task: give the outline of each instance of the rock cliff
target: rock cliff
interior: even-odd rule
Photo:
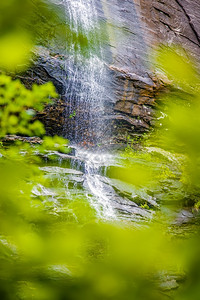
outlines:
[[[104,44],[104,48],[105,62],[110,79],[105,88],[107,89],[106,109],[108,113],[107,117],[110,121],[110,125],[113,129],[115,139],[119,141],[125,141],[127,136],[129,136],[146,131],[152,125],[154,108],[156,104],[156,98],[159,92],[163,87],[162,82],[158,81],[154,74],[154,69],[151,63],[151,54],[161,42],[168,45],[175,44],[181,45],[189,54],[196,64],[200,66],[200,4],[199,0],[100,0],[95,0],[99,19],[101,23],[105,25],[107,33],[107,39]],[[69,105],[65,96],[65,92],[67,76],[67,71],[66,64],[67,58],[57,49],[57,53],[52,54],[48,51],[41,48],[39,52],[40,56],[35,62],[34,66],[22,77],[23,82],[27,85],[34,81],[41,83],[49,80],[54,83],[61,98],[56,100],[54,106],[48,106],[44,112],[38,116],[45,123],[48,134],[62,134],[63,127],[65,122],[64,117],[65,106]]]
[[[200,55],[200,2],[197,0],[134,0],[121,1],[113,0],[111,1],[102,1],[108,24],[111,27],[109,31],[110,43],[112,46],[112,62],[110,68],[114,72],[112,81],[115,98],[114,109],[115,113],[113,116],[117,130],[116,135],[119,140],[123,140],[126,135],[132,135],[136,132],[142,132],[147,130],[152,123],[154,107],[156,103],[156,98],[163,87],[162,83],[157,80],[154,75],[154,68],[151,62],[151,55],[156,48],[162,43],[168,45],[177,44],[184,48],[189,54],[196,64],[200,64],[199,53]]]

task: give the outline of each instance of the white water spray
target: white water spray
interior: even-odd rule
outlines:
[[[103,54],[99,29],[98,18],[94,0],[62,0],[66,11],[66,18],[70,28],[67,45],[67,52],[68,58],[66,62],[66,70],[68,74],[68,80],[66,86],[66,100],[68,104],[66,111],[66,126],[64,134],[72,142],[80,143],[85,142],[92,144],[98,143],[102,134],[104,125],[102,121],[104,112],[104,102],[105,96],[104,83],[106,79],[106,73],[103,58]]]
[[[117,215],[116,211],[112,205],[113,194],[110,194],[109,190],[107,190],[107,185],[103,182],[103,178],[106,178],[101,175],[101,168],[114,162],[114,158],[113,155],[106,153],[101,154],[97,152],[96,153],[81,149],[76,149],[76,157],[79,158],[85,162],[85,186],[88,191],[87,196],[91,206],[94,207],[97,213],[97,217],[101,219],[112,220],[117,220]]]

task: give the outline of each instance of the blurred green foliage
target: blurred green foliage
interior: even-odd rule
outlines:
[[[29,122],[32,120],[36,110],[39,111],[43,110],[44,105],[51,101],[49,96],[53,97],[57,97],[54,86],[50,82],[40,86],[33,85],[32,90],[26,89],[22,83],[18,80],[12,80],[11,77],[2,74],[0,77],[0,109],[1,107],[0,116],[0,128],[1,126],[0,136],[3,137],[7,134],[19,134],[31,136],[31,135],[35,135],[39,136],[44,135],[45,132],[43,124],[37,120],[32,122]]]
[[[200,189],[200,167],[199,163],[200,159],[200,144],[199,140],[200,132],[200,121],[199,117],[200,113],[200,75],[198,70],[189,58],[178,48],[169,49],[162,46],[157,59],[159,68],[164,71],[167,76],[172,80],[174,86],[173,90],[165,95],[160,99],[161,105],[164,110],[165,114],[163,119],[161,119],[162,126],[155,132],[155,136],[162,135],[162,147],[165,149],[169,149],[175,153],[180,153],[185,156],[185,160],[183,168],[183,175],[181,179],[185,186],[185,189],[189,195],[193,203],[199,201]]]
[[[125,157],[129,157],[129,161],[125,162],[123,157],[120,167],[114,167],[108,175],[113,178],[125,181],[135,186],[144,186],[150,188],[151,192],[157,199],[163,203],[181,205],[195,205],[196,209],[199,207],[200,184],[200,142],[199,138],[200,134],[200,73],[193,62],[183,50],[175,46],[171,48],[165,46],[161,46],[155,56],[155,65],[162,80],[165,80],[166,90],[157,100],[157,118],[155,122],[155,127],[150,134],[141,139],[139,145],[143,144],[143,148],[139,147],[139,150],[134,150],[135,141],[133,141],[133,147],[129,146],[125,152]]]
[[[199,243],[195,237],[188,240],[177,238],[169,229],[169,220],[163,222],[158,212],[148,226],[141,224],[138,228],[129,222],[110,224],[101,223],[95,216],[95,211],[91,208],[86,199],[75,199],[69,200],[61,194],[59,200],[55,202],[42,195],[33,197],[32,190],[38,184],[47,187],[60,184],[48,176],[44,176],[42,170],[36,166],[41,163],[35,152],[43,154],[50,150],[68,151],[61,137],[44,137],[43,144],[34,146],[18,142],[14,147],[2,148],[0,162],[0,175],[1,188],[0,199],[0,229],[1,233],[0,246],[0,294],[2,299],[42,299],[47,300],[70,299],[114,299],[137,299],[159,300],[166,299],[170,296],[175,299],[199,299]],[[130,152],[125,154],[122,161],[123,166],[119,168],[109,168],[110,176],[140,188],[145,185],[149,189],[160,184],[159,180],[163,180],[180,176],[179,163],[184,163],[183,155],[171,153],[159,148],[146,147],[142,152]],[[8,85],[2,85],[2,99],[6,98],[6,90],[12,86],[8,94],[11,100],[6,102],[4,106],[9,105],[16,96],[16,87],[18,87],[17,99],[25,95],[23,99],[31,99],[27,108],[23,101],[17,101],[18,105],[22,104],[22,112],[33,108],[42,109],[45,97],[55,93],[51,86],[38,87],[27,92],[18,81],[12,81],[3,74],[4,83],[8,81]],[[168,285],[173,284],[175,280],[182,284],[178,291],[168,292]],[[34,107],[35,89],[38,97]],[[149,209],[148,205],[144,203],[142,208]],[[28,125],[32,118],[25,119]],[[10,128],[19,127],[17,123]],[[172,199],[174,194],[172,190]]]
[[[200,75],[198,70],[187,54],[177,47],[170,48],[162,46],[156,54],[156,65],[159,72],[165,75],[166,83],[166,91],[157,101],[157,121],[156,126],[149,136],[145,137],[143,147],[135,150],[129,146],[120,162],[121,166],[117,167],[113,167],[109,170],[108,175],[113,178],[131,184],[133,190],[146,187],[149,195],[153,195],[158,203],[161,201],[161,213],[158,226],[162,225],[163,213],[168,224],[172,221],[171,216],[177,216],[177,209],[183,207],[194,206],[193,210],[196,214],[196,218],[197,228],[192,228],[189,240],[184,240],[179,249],[176,244],[175,251],[170,258],[170,260],[177,251],[183,259],[180,265],[186,271],[187,279],[182,279],[184,283],[173,295],[171,293],[171,299],[194,299],[196,300],[200,298],[200,285],[199,230],[200,180],[200,142],[199,144],[200,130],[199,118],[200,112]],[[169,205],[170,210],[163,210],[163,205]],[[145,202],[141,207],[148,209]],[[151,253],[153,240],[149,248]],[[145,298],[149,299],[151,293]],[[158,257],[163,255],[159,252]],[[162,228],[163,234],[166,230]],[[173,227],[170,228],[173,234]],[[179,266],[174,274],[179,270]],[[138,299],[146,299],[141,298],[141,294]],[[159,296],[161,300],[163,296]]]
[[[131,222],[112,224],[105,224],[96,219],[94,210],[89,206],[85,199],[76,199],[71,200],[60,198],[58,204],[44,196],[33,197],[32,192],[34,185],[51,186],[52,182],[38,167],[40,160],[37,154],[52,150],[67,152],[66,141],[59,137],[44,137],[42,145],[34,145],[19,142],[8,148],[1,146],[0,170],[0,299],[72,300],[83,299],[116,300],[126,299],[145,300],[162,300],[171,297],[164,292],[163,285],[178,278],[180,282],[185,280],[185,272],[188,276],[188,280],[173,297],[178,300],[199,300],[200,296],[199,284],[200,276],[199,239],[194,237],[189,240],[177,238],[169,230],[168,223],[164,223],[158,214],[150,224],[136,228]],[[189,61],[172,50],[164,48],[158,54],[160,66],[174,82],[185,98],[185,104],[177,105],[177,97],[173,94],[176,103],[169,107],[167,121],[168,130],[162,129],[163,136],[167,133],[164,144],[168,148],[171,143],[177,153],[181,146],[189,164],[184,164],[186,183],[199,190],[199,119],[199,77]],[[8,70],[23,69],[36,37],[40,39],[47,31],[48,25],[43,28],[41,20],[50,21],[55,15],[49,2],[36,0],[20,0],[8,0],[0,2],[0,67]],[[55,97],[55,91],[51,84],[33,87],[32,92],[25,89],[19,81],[13,81],[7,75],[0,75],[0,101],[1,109],[0,120],[1,124],[0,136],[10,133],[44,135],[43,125],[33,120],[35,110],[41,110],[45,102],[49,102],[50,97]],[[145,184],[148,188],[159,183],[160,176],[164,179],[177,175],[177,160],[171,161],[174,169],[172,171],[169,157],[164,159],[166,152],[156,155],[145,153],[139,154],[134,152],[132,163],[124,163],[123,168],[110,170],[111,176],[127,182],[138,187]],[[137,164],[133,161],[137,155]]]

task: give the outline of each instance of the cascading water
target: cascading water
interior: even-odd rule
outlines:
[[[107,153],[103,154],[96,153],[81,149],[77,149],[76,152],[77,157],[83,159],[84,163],[85,173],[85,185],[86,189],[90,191],[90,193],[87,193],[87,197],[90,202],[91,206],[95,208],[98,217],[102,219],[117,219],[115,210],[112,205],[112,200],[104,183],[103,183],[100,169],[107,163],[113,161],[113,156]],[[92,197],[90,195],[91,192]]]
[[[106,72],[103,59],[103,54],[100,35],[98,28],[98,18],[94,0],[63,0],[66,13],[67,21],[69,25],[69,34],[67,38],[67,52],[68,58],[66,62],[66,68],[68,75],[66,94],[65,96],[67,105],[65,118],[66,120],[66,125],[64,129],[64,135],[73,143],[88,144],[93,145],[101,142],[101,136],[104,130],[104,124],[102,120],[104,113],[104,89],[106,77]]]
[[[99,162],[103,163],[109,159],[108,155],[98,153],[94,153],[81,150],[82,146],[96,146],[102,143],[102,137],[105,142],[105,133],[109,131],[103,120],[105,114],[104,110],[106,71],[105,64],[103,58],[103,50],[98,21],[98,18],[94,0],[63,0],[62,2],[65,8],[67,22],[69,25],[69,34],[67,44],[67,52],[66,69],[68,74],[68,78],[66,84],[66,105],[64,135],[70,140],[72,145],[75,145],[76,156],[84,160],[85,182],[86,189],[88,190],[88,198],[92,206],[96,209],[98,217],[106,219],[116,219],[115,211],[99,177]]]

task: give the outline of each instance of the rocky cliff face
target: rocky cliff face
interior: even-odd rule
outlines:
[[[199,63],[200,45],[200,2],[197,0],[159,0],[142,0],[140,1],[135,1],[139,3],[141,19],[143,24],[145,35],[146,42],[151,46],[154,46],[161,42],[162,43],[173,44],[178,44],[185,48],[191,56]]]
[[[156,102],[156,98],[163,87],[162,83],[157,80],[154,75],[154,69],[151,63],[151,54],[156,47],[162,43],[169,45],[176,44],[180,45],[189,53],[191,58],[198,64],[200,64],[199,53],[200,55],[200,2],[197,0],[136,0],[121,1],[114,0],[110,1],[103,1],[108,24],[112,24],[110,31],[110,42],[112,46],[112,62],[110,68],[114,72],[112,80],[115,98],[115,102],[114,109],[115,113],[113,117],[117,130],[116,135],[119,140],[123,140],[125,136],[140,132],[146,131],[151,125],[153,121],[153,113]]]
[[[96,5],[100,21],[106,24],[107,40],[104,45],[105,61],[110,79],[106,86],[108,97],[106,100],[106,109],[108,113],[108,117],[111,121],[110,126],[112,126],[115,138],[119,141],[124,141],[126,137],[141,132],[148,130],[153,121],[153,114],[156,103],[156,98],[159,92],[163,87],[162,83],[155,78],[150,56],[152,52],[160,43],[164,43],[168,45],[175,44],[181,45],[200,66],[200,61],[199,57],[200,51],[200,0],[102,0],[96,0]],[[65,121],[63,115],[65,108],[69,104],[65,98],[65,93],[67,74],[67,67],[66,69],[63,62],[67,58],[56,54],[52,55],[49,51],[42,50],[39,58],[32,69],[25,75],[23,80],[27,84],[35,80],[39,82],[44,82],[50,80],[54,83],[61,97],[53,106],[47,107],[43,114],[38,117],[46,124],[48,134],[62,134],[63,125]]]

